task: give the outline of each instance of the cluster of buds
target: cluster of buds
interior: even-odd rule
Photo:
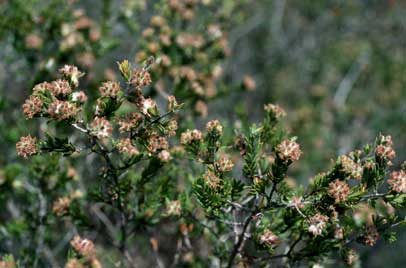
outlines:
[[[309,224],[308,231],[314,235],[315,236],[321,235],[326,226],[327,222],[329,219],[329,217],[324,215],[318,214],[315,215],[309,219]]]
[[[301,156],[302,152],[300,149],[300,145],[293,140],[288,139],[283,141],[276,147],[277,155],[280,159],[286,162],[295,161],[299,160],[300,156]]]
[[[329,196],[335,199],[335,203],[340,203],[346,201],[348,196],[350,192],[350,188],[348,184],[346,182],[338,180],[334,180],[336,181],[330,182],[329,186],[328,191]]]
[[[92,122],[90,126],[91,128],[91,133],[99,139],[108,138],[112,135],[113,130],[113,126],[111,124],[107,119],[98,117],[95,117]]]
[[[401,171],[395,171],[390,174],[390,178],[388,181],[389,186],[392,191],[398,193],[406,193],[406,172],[403,170],[399,170]]]
[[[232,170],[234,166],[233,162],[230,159],[226,157],[222,157],[216,161],[216,164],[218,171],[223,172],[227,172]]]
[[[119,131],[120,133],[129,132],[132,130],[134,130],[139,126],[143,119],[142,115],[139,113],[128,113],[125,118],[119,119],[117,123],[118,123],[119,127]]]
[[[211,120],[213,121],[209,121],[206,125],[206,129],[209,133],[213,133],[220,136],[223,132],[223,127],[220,123],[219,120]]]
[[[123,138],[115,146],[120,153],[130,156],[130,157],[138,155],[139,153],[138,149],[133,145],[131,139],[129,138]]]
[[[368,226],[366,232],[364,239],[365,237],[365,243],[370,246],[374,246],[378,240],[380,236],[378,230],[373,226]]]
[[[271,247],[274,247],[280,244],[281,241],[280,240],[271,230],[267,229],[261,235],[259,240],[261,244],[264,244]]]
[[[203,136],[200,130],[194,129],[196,130],[188,130],[185,132],[181,134],[181,138],[180,140],[181,144],[185,145],[189,145],[196,142],[197,143],[201,142],[203,140]]]
[[[393,148],[393,144],[391,136],[385,136],[381,135],[378,140],[378,144],[375,149],[375,154],[378,159],[385,161],[389,165],[391,165],[391,160],[395,158],[396,154],[395,150]]]
[[[31,137],[31,135],[28,135],[24,137],[21,137],[19,141],[16,145],[17,153],[18,155],[24,158],[28,158],[28,156],[35,155],[37,152],[37,146],[36,139],[35,137]]]
[[[215,172],[209,169],[203,176],[204,179],[208,186],[213,189],[217,189],[220,185],[221,184],[221,180],[215,173]]]
[[[264,110],[271,115],[274,119],[279,120],[287,115],[284,109],[278,105],[272,104],[266,104],[268,105],[264,105]]]
[[[338,165],[339,169],[345,176],[350,178],[361,179],[363,170],[362,166],[359,162],[355,162],[354,160],[349,157],[345,155],[343,155],[338,158]]]
[[[119,83],[110,81],[106,82],[104,82],[100,88],[99,86],[99,91],[102,97],[116,98],[119,94],[121,91]]]
[[[72,84],[76,87],[80,86],[79,85],[79,78],[80,78],[85,75],[84,74],[83,72],[79,71],[77,67],[76,66],[68,65],[63,65],[65,66],[58,70],[65,78],[69,79]]]

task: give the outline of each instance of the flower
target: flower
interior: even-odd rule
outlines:
[[[69,208],[71,203],[71,199],[67,197],[60,197],[53,203],[53,207],[52,209],[55,214],[59,216],[61,216],[65,214],[69,211]]]
[[[282,160],[285,161],[295,161],[299,160],[300,156],[301,156],[302,152],[300,149],[300,145],[294,141],[292,140],[285,140],[276,147],[278,157]]]
[[[181,206],[180,201],[176,200],[172,201],[167,202],[166,211],[169,216],[180,216],[182,211],[182,210]]]
[[[30,119],[41,112],[43,103],[40,98],[39,98],[35,96],[30,96],[25,102],[22,107],[23,107],[23,111],[27,119]]]
[[[377,229],[373,226],[368,226],[366,232],[364,239],[365,239],[365,243],[370,246],[374,246],[379,238],[379,233]]]
[[[265,244],[269,246],[278,246],[276,245],[280,244],[280,240],[272,231],[267,229],[267,230],[264,231],[260,237],[260,242],[261,244]]]
[[[81,255],[87,257],[94,257],[95,253],[95,247],[93,242],[87,239],[83,239],[78,235],[76,235],[70,243],[74,250]]]
[[[393,148],[393,144],[391,136],[385,136],[381,135],[379,138],[379,145],[377,145],[375,149],[375,153],[378,158],[391,160],[391,159],[395,158],[396,154],[396,153]]]
[[[232,161],[226,157],[223,157],[216,161],[216,165],[217,165],[219,171],[222,172],[231,171],[233,169],[234,165]]]
[[[208,108],[207,104],[204,101],[200,100],[196,102],[195,107],[194,107],[196,112],[201,116],[203,117],[207,117],[208,113]]]
[[[102,117],[95,117],[92,123],[91,124],[91,131],[93,135],[100,139],[104,138],[108,138],[112,135],[113,129],[113,128],[110,122],[106,119]]]
[[[73,102],[84,103],[87,101],[87,97],[85,93],[82,91],[78,91],[80,92],[74,92],[72,95],[72,100]]]
[[[67,80],[56,80],[51,83],[48,89],[49,89],[51,93],[55,96],[66,96],[73,92]]]
[[[135,86],[139,88],[144,87],[150,85],[152,82],[151,76],[149,72],[143,69],[138,69],[133,72],[132,77],[131,83],[137,85]]]
[[[63,101],[56,99],[50,104],[49,103],[48,109],[47,111],[50,117],[59,121],[60,121],[68,119],[75,117],[78,111],[77,107],[73,104],[67,101]]]
[[[326,221],[328,221],[329,217],[324,215],[318,214],[315,215],[309,219],[309,224],[308,231],[314,235],[315,236],[321,235],[322,232],[326,226]]]
[[[154,153],[158,151],[159,150],[166,150],[169,148],[169,144],[166,138],[164,137],[159,136],[155,134],[149,137],[148,142],[147,148],[149,152]]]
[[[210,188],[215,189],[219,187],[221,182],[221,180],[213,171],[209,170],[207,170],[207,171],[203,176],[207,184]]]
[[[406,193],[406,172],[403,170],[399,171],[395,171],[390,174],[390,178],[388,181],[389,186],[392,191],[399,193]]]
[[[343,155],[339,157],[338,160],[340,171],[344,173],[346,177],[347,176],[352,177],[357,179],[361,179],[362,177],[362,171],[363,173],[362,165],[359,163],[354,162],[351,158],[345,155]]]
[[[142,115],[139,113],[128,113],[125,118],[118,120],[119,130],[120,133],[132,131],[130,130],[137,128],[142,121]]]
[[[159,152],[158,156],[159,160],[163,162],[167,162],[171,160],[171,158],[172,158],[170,153],[166,150],[161,150],[163,151]]]
[[[344,231],[342,227],[339,227],[335,229],[334,236],[335,239],[342,240],[344,236]]]
[[[181,134],[181,138],[180,140],[181,144],[186,145],[187,145],[191,144],[195,142],[201,142],[203,138],[203,137],[202,133],[198,130],[194,129],[196,130],[188,130],[185,132]]]
[[[155,100],[154,100],[150,98],[146,98],[148,99],[144,99],[141,106],[142,106],[141,110],[144,115],[149,116],[157,116],[159,112]]]
[[[119,83],[110,81],[106,82],[104,82],[100,88],[99,86],[99,91],[102,97],[107,97],[116,98],[120,91],[121,91]]]
[[[339,203],[345,201],[347,198],[350,192],[350,188],[348,184],[344,182],[337,179],[329,184],[328,192],[329,196],[335,199],[335,203]]]
[[[358,261],[359,257],[355,250],[351,249],[347,252],[347,254],[345,260],[348,265],[352,265],[353,264],[357,261]]]
[[[51,83],[45,82],[43,82],[34,86],[33,91],[35,93],[41,93],[45,92],[49,90],[51,86]]]
[[[176,120],[170,120],[167,124],[166,129],[169,137],[170,136],[174,136],[176,135],[176,131],[178,128],[178,124]]]
[[[79,78],[85,75],[84,74],[84,73],[80,71],[79,71],[77,67],[72,65],[64,65],[64,67],[59,69],[59,72],[62,74],[67,78],[73,83],[75,87],[78,87],[79,83]]]
[[[277,120],[282,118],[286,116],[286,113],[284,109],[278,105],[273,104],[269,103],[269,104],[264,105],[264,110],[272,115]]]
[[[215,133],[219,135],[221,135],[223,132],[223,127],[220,123],[219,120],[210,120],[206,125],[206,130],[211,133]]]
[[[249,75],[245,75],[243,79],[243,84],[244,88],[250,91],[252,91],[256,89],[257,85],[256,86],[256,81],[250,76]]]
[[[172,112],[177,110],[179,108],[179,104],[177,102],[175,97],[173,96],[168,96],[168,111]]]
[[[130,156],[138,155],[139,153],[138,149],[133,145],[130,138],[123,138],[125,139],[121,139],[119,143],[117,143],[116,147],[120,153],[124,154],[128,154]]]
[[[37,153],[36,138],[29,135],[28,135],[24,137],[21,137],[18,143],[16,144],[17,154],[22,157],[26,159],[30,156],[35,154]]]

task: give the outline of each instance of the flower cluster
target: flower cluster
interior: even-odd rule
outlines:
[[[350,188],[347,183],[344,182],[339,180],[335,180],[329,184],[328,194],[333,198],[334,198],[336,203],[344,202],[347,198],[350,192]]]
[[[284,161],[295,161],[299,160],[300,156],[301,156],[302,152],[300,149],[300,145],[294,141],[292,140],[284,140],[278,145],[277,145],[276,149],[278,153],[277,154],[280,159]]]
[[[329,219],[329,217],[325,215],[317,214],[316,214],[309,219],[309,224],[308,231],[314,235],[314,236],[318,236],[321,235],[326,226],[327,222]]]

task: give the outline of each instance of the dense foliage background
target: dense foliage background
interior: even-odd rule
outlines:
[[[21,107],[35,84],[58,78],[57,70],[65,64],[74,64],[86,73],[80,87],[85,90],[90,99],[96,99],[100,82],[120,79],[116,62],[127,58],[141,65],[151,55],[165,67],[150,69],[154,85],[146,94],[157,98],[158,104],[164,103],[168,95],[174,94],[185,106],[178,116],[187,122],[181,129],[203,128],[209,119],[220,119],[225,127],[224,133],[231,132],[231,126],[249,127],[251,123],[260,121],[264,114],[263,106],[270,102],[280,104],[287,112],[287,118],[283,124],[298,140],[304,153],[301,159],[293,164],[289,174],[293,183],[308,184],[310,178],[332,166],[330,160],[372,141],[380,133],[393,136],[397,157],[394,166],[399,168],[401,159],[406,159],[406,21],[406,3],[399,1],[314,1],[261,0],[255,1],[212,0],[204,1],[189,13],[168,9],[168,3],[180,1],[105,0],[101,1],[83,0],[2,0],[0,4],[0,146],[0,255],[11,252],[17,258],[35,250],[32,245],[52,245],[51,253],[45,251],[45,259],[39,256],[31,267],[44,263],[55,266],[67,255],[67,249],[73,234],[63,229],[71,223],[63,221],[48,230],[43,241],[36,241],[43,230],[37,227],[48,213],[44,207],[52,207],[51,201],[59,196],[58,182],[71,180],[75,176],[80,189],[83,176],[94,179],[98,170],[88,170],[88,164],[97,165],[94,159],[75,158],[69,161],[50,156],[43,156],[27,161],[17,157],[15,146],[19,138],[27,133],[38,134],[48,126],[46,121],[31,122],[24,118]],[[400,267],[405,259],[401,252],[406,244],[406,232],[399,232],[398,241],[389,245],[379,242],[373,249],[359,248],[363,267]],[[180,38],[169,44],[166,35],[180,36],[183,31],[206,36],[209,29],[208,38],[221,31],[220,36],[201,45],[197,35]],[[203,75],[198,84],[189,81],[190,71],[183,66],[192,67]],[[171,30],[158,32],[161,21],[152,18],[157,15],[164,17]],[[49,200],[43,200],[37,189],[50,189]],[[168,241],[161,246],[170,252],[164,259],[169,257],[173,245]],[[162,224],[161,236],[173,226]],[[184,49],[184,42],[191,42],[192,49]],[[65,135],[70,130],[56,129]]]

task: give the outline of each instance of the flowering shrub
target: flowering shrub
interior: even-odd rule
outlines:
[[[151,61],[146,61],[142,68],[133,68],[127,60],[118,64],[125,83],[103,82],[99,88],[99,97],[94,101],[79,89],[79,80],[84,74],[72,65],[60,69],[61,79],[36,85],[23,107],[23,112],[28,119],[37,118],[48,120],[49,130],[42,139],[29,135],[21,137],[16,146],[18,155],[24,158],[32,156],[39,161],[36,172],[38,179],[48,168],[61,176],[52,182],[43,181],[38,187],[25,187],[39,193],[40,200],[53,199],[52,207],[41,200],[40,230],[35,235],[41,240],[39,252],[45,259],[37,255],[19,262],[35,266],[39,263],[57,262],[50,248],[55,242],[44,236],[46,230],[69,230],[63,241],[71,241],[65,267],[101,267],[103,263],[109,267],[114,263],[128,267],[156,264],[160,266],[226,267],[263,265],[270,263],[281,266],[318,265],[328,258],[341,258],[347,265],[356,266],[358,262],[355,243],[374,246],[381,237],[391,242],[395,240],[394,228],[404,223],[397,210],[406,206],[406,164],[399,171],[390,171],[395,154],[390,136],[379,136],[374,143],[340,157],[333,163],[331,169],[314,177],[306,188],[293,185],[288,173],[291,165],[297,165],[305,154],[301,149],[296,137],[289,137],[279,124],[286,113],[279,105],[266,104],[264,121],[247,129],[236,129],[232,138],[224,134],[229,131],[217,120],[208,121],[205,131],[189,129],[179,135],[179,143],[175,137],[178,124],[175,113],[182,107],[172,95],[168,97],[166,111],[162,112],[157,101],[144,96],[143,90],[151,85]],[[58,159],[69,166],[77,161],[87,161],[86,169],[79,173],[71,166],[66,172],[58,165]],[[3,260],[4,266],[14,267],[16,262],[13,257],[7,256]],[[41,163],[41,155],[50,154],[57,162]],[[167,244],[168,237],[176,241],[176,246]],[[161,258],[163,252],[172,254],[169,259]],[[150,243],[150,252],[145,254],[145,243]]]

